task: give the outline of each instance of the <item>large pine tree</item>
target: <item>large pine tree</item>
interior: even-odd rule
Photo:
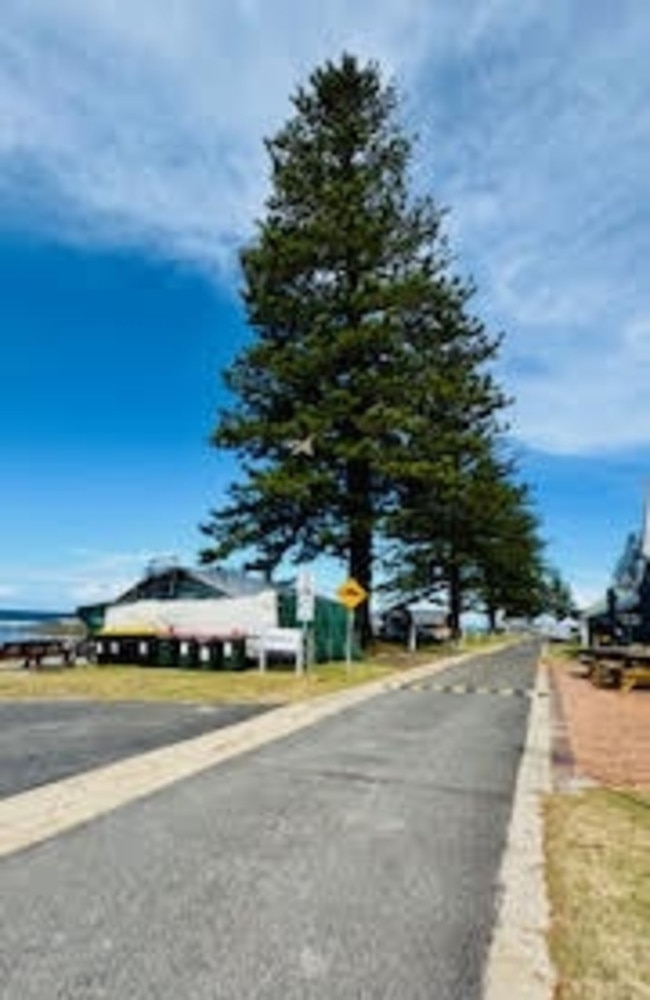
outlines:
[[[383,85],[378,68],[346,56],[317,70],[293,99],[294,113],[282,130],[266,143],[271,165],[271,193],[253,241],[242,251],[243,296],[253,337],[224,375],[234,403],[220,412],[212,443],[239,454],[243,479],[232,486],[227,504],[213,511],[203,530],[211,539],[203,559],[221,559],[240,549],[271,571],[285,556],[300,560],[326,553],[346,560],[349,574],[370,592],[377,539],[389,525],[400,525],[399,508],[421,485],[439,503],[454,496],[453,488],[494,432],[497,413],[506,402],[485,369],[499,345],[466,310],[471,291],[451,274],[447,245],[441,231],[441,213],[430,199],[410,197],[407,176],[411,150],[397,119],[395,88]],[[361,634],[369,634],[368,607],[361,606]]]

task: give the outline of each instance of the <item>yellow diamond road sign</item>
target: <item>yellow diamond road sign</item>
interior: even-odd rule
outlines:
[[[367,591],[353,578],[348,578],[338,589],[337,593],[340,601],[349,609],[353,609],[367,599],[368,595]]]

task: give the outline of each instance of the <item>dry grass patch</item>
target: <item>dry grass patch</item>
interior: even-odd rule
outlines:
[[[3,671],[0,675],[0,699],[87,699],[112,701],[133,700],[189,702],[249,702],[280,703],[305,699],[390,675],[393,671],[390,667],[373,663],[353,664],[348,672],[344,664],[320,665],[302,676],[283,670],[229,672],[130,666],[80,666],[68,669],[47,669],[40,671]]]
[[[306,699],[402,672],[410,668],[463,652],[490,650],[503,643],[503,638],[473,637],[460,643],[426,646],[413,653],[392,644],[378,644],[366,661],[354,663],[348,668],[344,663],[319,664],[302,675],[296,675],[291,667],[261,673],[253,669],[238,672],[112,665],[59,668],[47,667],[38,671],[0,670],[0,699],[65,699],[175,701],[180,702],[248,702],[281,703]]]
[[[547,873],[552,912],[551,953],[558,972],[557,1000],[649,1000],[650,982],[648,956],[650,943],[650,794],[598,789],[574,795],[552,796],[546,805],[546,831]]]

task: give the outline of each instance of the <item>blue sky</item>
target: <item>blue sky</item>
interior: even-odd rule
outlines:
[[[493,329],[505,332],[499,376],[517,401],[509,417],[523,472],[533,487],[552,559],[584,602],[602,592],[628,531],[639,527],[644,496],[650,485],[650,73],[650,8],[645,0],[378,0],[369,5],[330,0],[314,5],[294,0],[166,0],[163,17],[159,0],[2,0],[0,70],[0,605],[59,609],[113,595],[137,577],[150,557],[172,554],[192,561],[202,543],[197,527],[237,470],[206,445],[220,397],[219,374],[247,333],[238,297],[237,249],[250,235],[268,189],[263,137],[275,133],[290,113],[289,96],[317,63],[347,50],[378,61],[402,92],[404,126],[417,136],[412,185],[451,209],[448,228],[460,270],[478,282],[476,309]],[[331,568],[319,582],[325,590],[341,581]]]

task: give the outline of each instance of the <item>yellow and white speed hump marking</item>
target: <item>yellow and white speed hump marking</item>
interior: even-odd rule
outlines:
[[[438,684],[425,681],[421,681],[406,685],[405,689],[413,691],[426,691],[443,694],[466,695],[484,695],[502,697],[532,698],[535,692],[531,689],[507,687],[493,687],[462,684],[450,685]]]

